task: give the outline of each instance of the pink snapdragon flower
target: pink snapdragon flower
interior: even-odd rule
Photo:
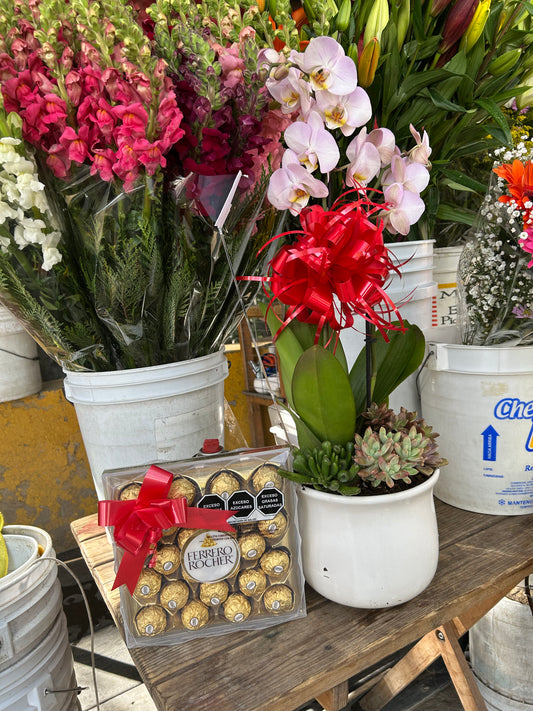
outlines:
[[[315,91],[328,90],[332,93],[339,95],[350,94],[357,85],[357,73],[355,65],[352,59],[346,56],[342,47],[334,38],[327,36],[313,37],[303,53],[299,53],[293,50],[290,55],[291,61],[300,67],[302,71],[309,75],[311,85]]]
[[[312,173],[319,166],[322,173],[328,173],[337,166],[340,156],[337,144],[333,136],[325,129],[321,116],[315,111],[311,111],[306,121],[296,121],[287,127],[284,134],[286,144],[297,156],[299,161]]]
[[[281,168],[275,171],[271,176],[267,195],[268,199],[273,206],[281,210],[289,210],[293,215],[297,215],[307,204],[310,197],[327,197],[328,189],[326,185],[312,176],[300,163],[296,154],[288,148],[284,154]]]
[[[357,86],[351,93],[344,95],[338,95],[326,90],[321,91],[316,93],[316,102],[328,128],[333,129],[339,128],[345,137],[352,135],[355,129],[365,125],[370,119],[372,115],[372,109],[369,96],[363,88]]]

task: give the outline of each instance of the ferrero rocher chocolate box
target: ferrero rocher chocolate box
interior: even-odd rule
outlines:
[[[217,635],[244,629],[258,629],[305,616],[304,581],[301,566],[299,537],[296,518],[296,498],[293,485],[277,473],[279,468],[287,468],[289,448],[270,447],[263,449],[247,450],[156,465],[173,475],[167,498],[186,497],[188,507],[228,512],[228,522],[235,530],[231,532],[204,528],[174,527],[164,530],[153,554],[147,555],[132,595],[125,585],[121,585],[121,609],[126,629],[126,640],[129,647],[178,643],[201,636]],[[108,471],[103,476],[107,500],[137,500],[148,467]],[[122,558],[122,550],[115,544],[117,567]]]

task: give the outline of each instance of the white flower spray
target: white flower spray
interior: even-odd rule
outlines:
[[[42,252],[42,269],[48,271],[61,260],[61,254],[57,248],[60,238],[60,234],[55,225],[44,191],[44,185],[39,179],[34,161],[17,152],[23,148],[21,139],[9,136],[5,136],[0,139],[0,249],[5,252],[16,247],[22,249],[31,244],[40,245]]]

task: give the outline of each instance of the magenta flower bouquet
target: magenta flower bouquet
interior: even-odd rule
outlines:
[[[264,199],[268,179],[281,147],[279,141],[285,119],[270,108],[270,98],[257,69],[257,53],[253,30],[245,26],[233,40],[224,34],[224,21],[217,32],[208,29],[201,9],[177,2],[131,4],[124,0],[16,0],[0,19],[0,89],[4,105],[0,142],[0,299],[24,321],[29,331],[56,360],[71,369],[110,370],[155,365],[204,355],[220,348],[243,312],[231,273],[260,271],[264,262],[255,260],[257,252],[266,242],[280,217]],[[251,284],[242,287],[245,301],[252,296]]]

